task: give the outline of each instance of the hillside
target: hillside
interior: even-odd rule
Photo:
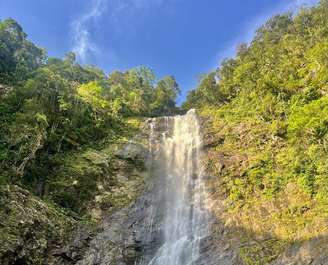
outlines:
[[[92,234],[109,214],[133,203],[143,190],[146,176],[144,160],[133,150],[122,153],[126,145],[131,146],[133,141],[139,151],[147,142],[148,133],[143,130],[145,117],[177,112],[174,101],[180,89],[172,75],[158,80],[150,69],[142,66],[122,72],[118,71],[106,74],[100,69],[93,66],[81,65],[76,62],[74,53],[69,53],[62,59],[48,57],[45,50],[29,41],[21,26],[13,18],[0,21],[0,196],[0,229],[1,235],[0,264],[43,264],[48,260],[50,251],[59,250],[77,229],[87,230]]]
[[[191,91],[181,108],[175,105],[180,89],[173,75],[158,79],[150,68],[142,66],[122,71],[105,72],[95,66],[79,64],[74,53],[70,52],[63,58],[50,58],[44,49],[31,42],[21,26],[12,18],[0,22],[0,263],[6,265],[27,265],[60,264],[66,265],[117,264],[167,265],[204,264],[251,265],[328,264],[328,111],[328,0],[321,0],[317,5],[301,9],[294,13],[276,15],[258,29],[251,43],[239,45],[235,58],[227,58],[214,70],[202,76],[197,87]]]
[[[287,246],[293,243],[325,238],[327,234],[328,173],[327,160],[328,114],[328,38],[328,1],[321,1],[317,6],[300,10],[298,14],[284,14],[275,16],[259,29],[251,43],[240,45],[236,57],[224,60],[218,69],[205,75],[202,79],[197,89],[190,93],[184,108],[197,107],[204,120],[204,133],[207,143],[207,169],[216,177],[214,199],[217,203],[218,216],[230,227],[238,227],[249,234],[257,243],[242,248],[241,252],[248,264],[264,264],[273,259]],[[317,247],[326,244],[319,240]],[[314,248],[310,252],[317,253]]]

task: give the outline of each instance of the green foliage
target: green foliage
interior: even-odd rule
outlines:
[[[103,89],[97,82],[93,81],[86,84],[84,84],[78,87],[77,92],[78,96],[86,103],[89,104],[92,109],[96,112],[100,112],[100,113],[106,110],[109,106],[109,102],[103,98]]]
[[[122,73],[117,71],[110,74],[108,79],[110,87],[109,96],[112,98],[118,98],[117,106],[119,103],[122,108],[122,114],[126,116],[134,116],[138,115],[151,116],[163,114],[173,113],[176,111],[175,102],[176,98],[180,92],[178,85],[174,78],[170,76],[165,77],[157,82],[155,82],[155,77],[153,73],[150,69],[143,67],[137,67],[139,68],[132,69]]]
[[[0,20],[0,84],[3,83],[8,84],[26,80],[30,76],[30,72],[34,70],[44,63],[45,59],[45,52],[26,39],[27,35],[23,31],[21,27],[15,20],[11,19],[7,19],[2,22]]]
[[[226,59],[216,71],[210,73],[202,79],[197,89],[191,92],[185,105],[187,107],[199,107],[207,104],[214,105],[222,105],[244,93],[255,93],[259,99],[270,93],[279,101],[288,103],[292,96],[308,101],[318,98],[326,93],[327,87],[327,38],[324,34],[327,30],[326,22],[327,12],[324,0],[319,5],[310,9],[303,9],[297,16],[293,17],[289,14],[274,17],[258,30],[256,36],[249,46],[241,45],[234,59]]]
[[[44,50],[39,48],[29,41],[21,26],[11,18],[0,22],[0,121],[1,125],[0,130],[0,185],[9,183],[23,185],[38,195],[48,197],[49,187],[53,187],[54,194],[50,197],[63,207],[78,212],[82,212],[81,202],[87,203],[94,198],[100,173],[96,174],[85,171],[79,178],[77,185],[70,181],[69,177],[58,179],[54,172],[62,162],[60,158],[75,152],[79,153],[90,145],[97,146],[114,141],[118,135],[125,135],[129,132],[134,136],[136,124],[131,123],[133,117],[150,116],[176,112],[175,100],[179,92],[178,85],[173,77],[166,77],[162,80],[157,80],[153,72],[148,68],[141,66],[122,72],[115,71],[107,76],[101,69],[93,66],[82,66],[78,64],[74,53],[67,53],[63,59],[47,57]]]
[[[76,226],[76,222],[63,213],[59,208],[52,204],[45,202],[34,196],[29,192],[14,185],[7,185],[5,186],[0,186],[0,220],[1,224],[0,231],[0,241],[2,242],[0,248],[0,259],[2,264],[7,264],[21,262],[22,259],[25,264],[46,264],[45,259],[49,250],[52,246],[64,244],[73,230]]]
[[[214,165],[224,164],[222,169],[215,172],[221,185],[219,189],[224,191],[224,204],[229,212],[229,220],[235,219],[235,225],[241,226],[260,235],[267,234],[286,240],[302,240],[319,236],[327,232],[324,227],[328,217],[326,209],[328,201],[328,169],[327,165],[328,105],[327,87],[328,81],[328,42],[327,38],[328,28],[328,2],[323,0],[314,7],[301,9],[297,15],[285,14],[275,16],[258,30],[255,37],[248,45],[242,43],[234,58],[224,60],[217,70],[209,73],[201,79],[197,88],[190,92],[184,107],[200,109],[200,113],[210,121],[210,132],[214,139],[219,138],[217,146],[213,147],[211,159]],[[266,257],[256,257],[256,248],[247,263],[252,264],[261,264]],[[227,161],[217,161],[216,153],[231,158]],[[249,249],[244,249],[246,255]]]
[[[291,138],[296,140],[303,139],[316,141],[324,138],[328,131],[328,97],[323,97],[319,99],[312,101],[309,103],[304,105],[293,107],[290,115],[288,121],[288,132]]]
[[[281,252],[286,246],[286,242],[281,241],[274,239],[268,239],[270,240],[266,240],[260,244],[257,242],[253,242],[253,245],[244,247],[242,247],[240,251],[240,255],[243,261],[246,265],[259,265],[268,264],[272,261],[276,259]]]
[[[153,101],[150,105],[150,107],[152,114],[159,115],[162,113],[167,113],[174,112],[175,110],[175,100],[178,95],[180,92],[178,85],[173,76],[168,76],[158,82],[154,90]]]

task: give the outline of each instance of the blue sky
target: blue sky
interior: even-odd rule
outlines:
[[[97,65],[108,73],[115,69],[122,70],[141,65],[151,67],[159,78],[168,75],[175,75],[182,91],[178,104],[183,101],[188,91],[196,86],[199,76],[216,67],[223,58],[233,56],[237,45],[241,43],[250,41],[256,29],[274,14],[294,10],[303,5],[314,5],[318,0],[58,0],[54,1],[40,0],[0,0],[0,20],[11,16],[21,24],[31,40],[38,45],[47,49],[50,56],[62,57],[67,51],[76,51],[80,63]]]

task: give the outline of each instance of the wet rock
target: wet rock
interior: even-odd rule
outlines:
[[[55,264],[72,265],[106,265],[110,264],[133,265],[143,257],[145,253],[149,253],[150,258],[156,250],[156,242],[160,242],[157,237],[151,237],[151,233],[149,229],[149,214],[152,210],[151,196],[147,192],[138,199],[134,205],[118,211],[104,221],[100,228],[101,231],[89,237],[84,235],[89,234],[85,231],[80,231],[72,241],[72,242],[59,253],[57,255]]]
[[[136,163],[140,162],[141,163],[145,162],[147,160],[149,152],[148,148],[147,150],[143,145],[131,141],[127,144],[120,150],[118,151],[114,154],[115,156],[116,157],[123,160],[128,160],[133,162]]]
[[[273,265],[324,265],[328,264],[328,237],[322,237],[318,238],[299,243],[293,244],[286,249],[275,261],[270,264]]]
[[[201,241],[200,248],[200,256],[196,264],[199,265],[218,265],[216,264],[225,265],[238,265],[242,264],[239,259],[237,255],[235,250],[222,240],[221,239],[210,236]]]

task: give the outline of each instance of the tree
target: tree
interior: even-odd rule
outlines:
[[[154,90],[154,98],[150,106],[151,112],[152,110],[153,115],[158,115],[162,113],[164,114],[167,113],[171,113],[175,111],[175,103],[176,97],[180,94],[180,90],[178,85],[175,79],[171,76],[167,76],[158,82]]]
[[[9,182],[26,186],[39,195],[44,195],[46,185],[51,182],[55,168],[64,154],[71,152],[76,152],[83,147],[102,143],[121,133],[122,128],[129,128],[125,118],[132,116],[149,116],[154,115],[151,105],[156,100],[156,114],[171,112],[175,107],[175,99],[180,90],[173,77],[167,77],[156,84],[156,78],[152,70],[143,66],[130,69],[124,72],[114,71],[108,77],[101,69],[90,65],[84,66],[77,64],[75,54],[71,52],[67,53],[63,59],[57,58],[47,58],[45,52],[27,40],[27,36],[16,21],[9,19],[0,23],[0,123],[4,126],[0,126],[0,183]]]
[[[32,72],[45,63],[45,51],[39,48],[29,41],[27,39],[27,35],[23,31],[21,27],[15,20],[11,19],[7,19],[0,23],[0,83],[6,84],[10,84],[20,82],[25,80],[31,76]]]

